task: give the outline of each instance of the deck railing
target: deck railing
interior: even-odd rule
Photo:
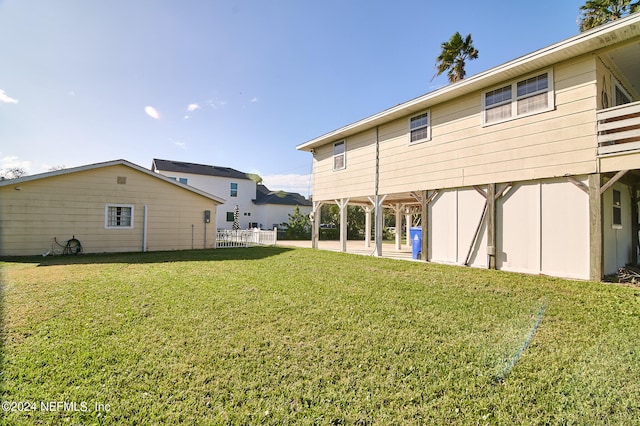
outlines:
[[[275,245],[277,242],[277,227],[270,231],[257,229],[241,230],[220,230],[216,231],[215,248],[225,248],[248,247],[262,245]]]
[[[640,102],[636,102],[597,111],[598,153],[600,155],[612,154],[636,150],[640,150]]]

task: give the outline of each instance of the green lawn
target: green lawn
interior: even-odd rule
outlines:
[[[637,424],[640,420],[640,288],[368,257],[312,250],[273,247],[225,250],[22,259],[2,262],[2,351],[0,381],[3,405],[2,423],[19,424],[600,424]]]

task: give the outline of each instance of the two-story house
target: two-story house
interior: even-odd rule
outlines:
[[[217,212],[216,223],[219,229],[232,229],[236,205],[238,210],[239,225],[243,229],[256,228],[271,229],[289,221],[289,216],[298,205],[301,213],[308,215],[311,211],[311,202],[299,194],[280,191],[271,191],[263,185],[257,182],[255,176],[232,168],[159,159],[154,159],[151,167],[153,171],[212,194],[216,194],[227,201],[218,207]]]
[[[296,148],[313,154],[313,210],[316,214],[323,203],[337,203],[342,210],[341,240],[346,250],[346,205],[360,205],[375,215],[376,251],[381,255],[382,208],[394,208],[398,225],[413,210],[419,212],[422,229],[421,259],[431,261],[557,276],[598,280],[628,263],[638,262],[638,191],[640,177],[640,14],[635,14],[578,35],[388,109],[308,141]],[[312,246],[318,247],[318,219],[314,223]]]

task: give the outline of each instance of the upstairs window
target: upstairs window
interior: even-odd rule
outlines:
[[[517,115],[521,115],[547,109],[548,105],[548,98],[547,94],[548,86],[548,73],[542,74],[517,83]]]
[[[410,144],[422,142],[430,139],[429,111],[421,114],[411,117],[409,121],[410,140]]]
[[[184,184],[188,184],[188,178],[178,178],[178,180],[179,182]]]
[[[237,197],[238,195],[238,184],[236,183],[230,183],[230,197]]]
[[[127,229],[133,228],[133,205],[118,205],[112,204],[105,206],[105,228],[110,229],[122,228]]]
[[[554,102],[552,82],[552,72],[548,71],[543,73],[520,80],[492,90],[484,93],[483,100],[484,124],[491,124],[550,110],[554,108]]]
[[[341,170],[346,168],[345,155],[345,140],[338,142],[334,143],[333,150],[333,170]]]
[[[505,120],[511,117],[511,106],[512,94],[511,85],[490,91],[485,94],[485,123]]]

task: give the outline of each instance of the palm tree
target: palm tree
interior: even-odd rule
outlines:
[[[640,11],[640,0],[632,2],[631,0],[587,0],[585,4],[580,7],[579,24],[581,33],[585,31],[598,26],[621,18],[631,13]]]
[[[442,74],[447,71],[449,82],[453,83],[463,79],[466,75],[465,68],[466,61],[478,58],[478,51],[473,45],[470,33],[463,39],[460,33],[456,32],[448,42],[444,42],[441,46],[442,50],[440,55],[436,59],[436,65],[437,71],[432,79]]]

